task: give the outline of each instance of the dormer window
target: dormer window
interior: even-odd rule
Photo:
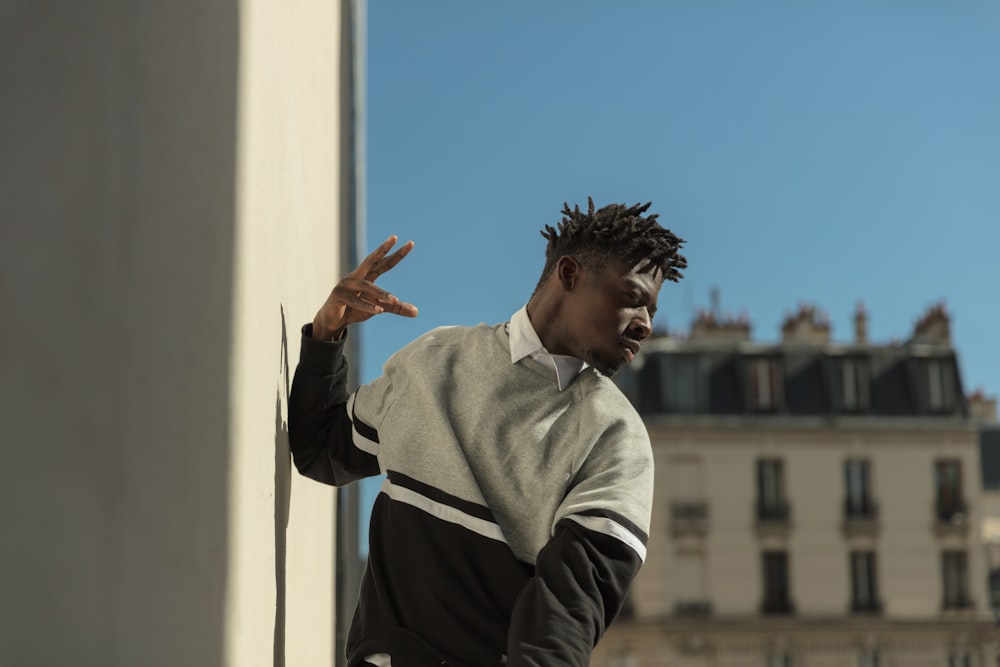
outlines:
[[[665,412],[687,414],[707,411],[704,396],[705,381],[699,356],[694,354],[667,354],[660,358],[660,371],[662,406]]]
[[[843,412],[862,412],[868,410],[870,403],[870,378],[868,362],[864,357],[845,357],[840,362],[839,367],[840,393],[840,404]]]
[[[926,359],[921,362],[922,375],[921,379],[924,385],[925,406],[931,412],[945,412],[953,409],[955,400],[954,378],[950,359],[941,358],[939,359]]]
[[[758,412],[774,412],[780,409],[783,396],[783,380],[778,359],[771,357],[755,357],[748,359],[746,379],[748,403],[750,410]]]

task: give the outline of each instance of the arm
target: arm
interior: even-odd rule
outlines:
[[[565,518],[557,524],[555,535],[537,556],[535,576],[519,597],[513,613],[508,640],[508,667],[552,667],[558,665],[586,667],[589,663],[592,650],[623,605],[630,585],[642,562],[639,554],[619,539],[585,527],[572,518]],[[596,522],[610,519],[591,515]]]
[[[356,437],[358,430],[348,412],[347,365],[343,352],[347,326],[386,312],[412,317],[417,315],[417,307],[401,301],[373,283],[376,278],[390,270],[408,254],[414,245],[411,241],[392,254],[387,254],[397,240],[392,235],[336,285],[310,325],[303,327],[299,363],[296,369],[289,399],[289,442],[296,467],[302,474],[325,483],[339,485],[380,472],[376,452],[363,433]]]
[[[508,639],[508,666],[523,667],[587,666],[592,650],[624,604],[630,586],[645,556],[652,499],[653,475],[652,453],[644,427],[627,419],[618,422],[602,434],[583,464],[556,515],[551,538],[537,556],[534,577],[521,593],[513,611]]]
[[[343,355],[345,337],[338,341],[325,343],[312,340],[312,324],[303,327],[299,364],[296,369],[289,399],[289,443],[294,463],[301,474],[321,482],[339,486],[354,480],[379,473],[379,464],[375,455],[360,448],[354,443],[352,422],[346,408],[348,397],[346,387],[347,363]]]

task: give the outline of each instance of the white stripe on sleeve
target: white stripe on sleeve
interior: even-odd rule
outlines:
[[[505,539],[500,528],[496,523],[473,516],[451,506],[440,503],[410,489],[397,485],[392,484],[388,478],[383,483],[381,490],[394,500],[410,505],[444,521],[459,525],[473,532],[488,538],[506,543]]]
[[[590,530],[607,535],[619,540],[631,548],[638,554],[640,561],[644,562],[646,555],[646,547],[638,537],[622,525],[606,517],[575,514],[566,517]]]
[[[374,456],[378,457],[380,452],[380,447],[379,443],[369,439],[360,433],[354,424],[354,404],[356,396],[356,391],[349,396],[346,408],[348,416],[352,424],[353,441],[356,447],[361,450]]]

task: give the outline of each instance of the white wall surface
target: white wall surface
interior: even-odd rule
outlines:
[[[285,432],[287,387],[298,350],[298,326],[309,319],[341,271],[339,238],[346,217],[340,192],[345,155],[341,141],[341,2],[220,0],[211,3],[12,0],[0,3],[0,363],[0,410],[6,436],[0,487],[0,665],[331,665],[333,649],[334,492],[291,474]]]
[[[341,162],[347,151],[341,144],[341,10],[338,2],[320,1],[277,3],[266,0],[244,0],[240,9],[241,47],[239,113],[236,253],[231,386],[233,444],[230,465],[230,531],[228,613],[239,622],[227,624],[226,649],[228,664],[235,666],[269,663],[275,618],[253,612],[263,598],[273,603],[276,580],[280,586],[277,614],[284,619],[285,635],[276,639],[283,646],[288,665],[330,665],[333,658],[334,495],[332,489],[299,476],[289,465],[287,454],[287,391],[298,356],[301,325],[310,320],[340,275],[341,202]]]

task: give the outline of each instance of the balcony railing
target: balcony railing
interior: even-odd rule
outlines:
[[[974,607],[974,602],[967,595],[960,595],[960,596],[945,598],[942,603],[942,608],[945,610],[966,610]]]
[[[794,613],[794,606],[789,599],[765,599],[761,606],[761,612],[766,615],[789,615]]]
[[[938,521],[958,526],[966,523],[967,519],[968,509],[966,503],[962,501],[954,501],[946,503],[938,502],[935,505],[935,513]]]
[[[708,517],[708,506],[706,502],[702,501],[678,501],[671,504],[671,518],[676,521],[706,521]]]
[[[705,601],[693,601],[676,603],[674,611],[676,616],[695,617],[704,617],[711,616],[712,612],[712,603]]]
[[[878,506],[876,502],[870,499],[866,498],[859,499],[855,498],[846,498],[844,505],[844,517],[846,521],[872,521],[878,519]]]
[[[708,504],[703,501],[678,501],[672,503],[670,509],[670,529],[675,536],[688,535],[703,535],[707,533],[708,527]]]
[[[852,600],[850,610],[852,614],[880,614],[883,610],[881,602],[877,600],[862,601],[858,600]]]
[[[758,522],[777,523],[788,523],[790,518],[790,507],[787,502],[781,501],[779,502],[758,502],[756,510]]]

